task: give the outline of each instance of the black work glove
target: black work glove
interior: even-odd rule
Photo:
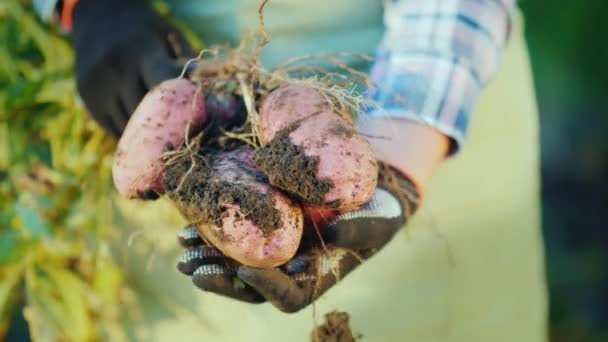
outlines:
[[[187,249],[176,267],[183,273],[192,276],[193,283],[200,289],[247,302],[256,303],[268,301],[280,310],[286,312],[295,312],[309,305],[363,262],[368,259],[388,243],[414,212],[418,202],[418,195],[412,183],[397,172],[385,172],[386,168],[382,168],[378,186],[371,200],[356,210],[340,214],[329,221],[326,227],[318,230],[323,236],[323,242],[314,234],[304,239],[295,257],[283,266],[273,269],[259,269],[241,265],[235,261],[225,257],[215,248],[205,244],[195,229],[191,226],[184,227],[178,234],[179,243]]]
[[[132,113],[144,95],[157,84],[167,79],[178,77],[184,63],[177,60],[193,56],[193,51],[182,34],[152,9],[147,0],[88,0],[78,2],[74,10],[73,38],[75,47],[77,88],[86,106],[96,121],[111,135],[119,137]]]

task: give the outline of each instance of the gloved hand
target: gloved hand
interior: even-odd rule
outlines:
[[[192,57],[194,53],[184,37],[178,30],[155,12],[146,0],[88,0],[78,2],[74,10],[73,38],[75,47],[77,88],[86,106],[96,121],[111,135],[119,137],[131,114],[147,91],[162,81],[179,76],[184,62],[180,58]]]
[[[193,283],[202,290],[212,292],[246,302],[256,303],[268,301],[280,310],[286,312],[295,312],[307,306],[388,243],[416,209],[418,202],[418,195],[412,183],[397,171],[387,172],[388,167],[381,167],[378,187],[370,201],[357,210],[339,214],[318,230],[322,236],[322,240],[315,234],[305,237],[295,257],[285,265],[278,268],[268,270],[258,269],[241,265],[234,261],[226,258],[215,248],[205,244],[195,229],[191,226],[184,227],[178,235],[179,243],[187,249],[176,267],[183,273],[192,276]]]

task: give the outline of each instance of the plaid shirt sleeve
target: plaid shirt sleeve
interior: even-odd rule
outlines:
[[[511,16],[514,10],[516,0],[387,0],[384,18],[386,29],[370,78],[377,86],[368,94],[377,106],[367,112],[371,117],[384,116],[409,119],[433,126],[453,140],[451,153],[456,153],[463,143],[473,108],[481,89],[495,76],[503,49],[508,38]]]

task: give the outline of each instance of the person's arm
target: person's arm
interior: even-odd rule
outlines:
[[[370,139],[381,159],[399,169],[416,183],[421,195],[436,168],[445,157],[454,155],[462,148],[473,109],[481,90],[495,76],[509,33],[511,16],[515,6],[515,0],[433,0],[425,1],[402,0],[386,2],[385,17],[386,32],[377,54],[377,59],[370,76],[377,86],[369,95],[376,105],[367,114],[359,124],[361,131],[372,136],[387,136],[391,139]]]

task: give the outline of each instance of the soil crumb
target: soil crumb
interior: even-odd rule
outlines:
[[[348,313],[344,312],[333,311],[325,314],[325,321],[322,325],[318,326],[312,331],[311,342],[354,342],[355,338],[352,333],[349,320],[350,320]]]
[[[325,194],[333,188],[333,183],[329,180],[319,180],[316,176],[318,168],[319,158],[306,156],[301,148],[295,145],[290,141],[289,134],[295,127],[289,127],[278,132],[271,142],[265,146],[256,150],[255,155],[255,161],[258,166],[268,177],[271,185],[275,186],[287,192],[298,199],[307,203],[315,205],[326,205],[324,200]]]
[[[221,221],[227,214],[227,205],[239,205],[243,219],[251,221],[259,227],[265,235],[281,227],[283,223],[279,212],[275,207],[274,196],[262,193],[253,186],[257,183],[267,183],[267,179],[257,170],[239,158],[239,152],[232,152],[225,154],[208,154],[204,157],[186,155],[167,165],[163,181],[167,194],[187,220],[194,223],[203,223],[221,226]]]

